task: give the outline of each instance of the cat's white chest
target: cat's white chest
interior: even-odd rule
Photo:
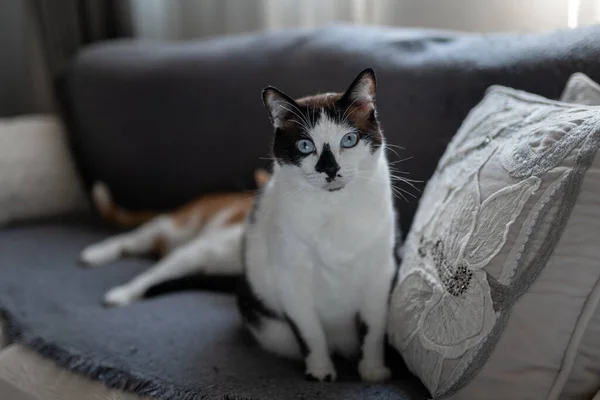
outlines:
[[[316,264],[334,271],[344,267],[344,265],[353,263],[354,257],[360,253],[361,232],[359,221],[351,221],[339,217],[333,218],[326,216],[321,216],[313,219],[313,227],[304,225],[305,231],[301,233],[309,249],[310,254],[308,255]]]
[[[312,289],[315,310],[321,322],[331,348],[344,355],[351,356],[355,353],[359,346],[356,326],[358,309],[362,298],[360,281],[359,277],[363,275],[359,265],[349,262],[347,257],[336,258],[332,256],[332,250],[314,256],[313,260],[312,281]]]
[[[347,356],[355,355],[359,347],[357,331],[357,311],[364,300],[363,288],[373,261],[378,257],[370,250],[384,231],[373,222],[375,216],[372,210],[357,203],[346,202],[354,212],[346,211],[333,216],[318,214],[295,221],[294,227],[303,231],[297,232],[306,246],[305,259],[309,260],[307,273],[311,275],[312,293],[315,310],[320,320],[332,349]],[[374,227],[373,231],[365,231]]]

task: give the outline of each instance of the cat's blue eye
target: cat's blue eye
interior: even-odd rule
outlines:
[[[312,141],[305,139],[300,139],[296,144],[297,147],[300,152],[304,154],[309,154],[315,151],[315,146]]]
[[[355,133],[348,133],[342,138],[341,143],[341,147],[344,148],[351,148],[355,146],[358,142],[359,138],[357,134]]]

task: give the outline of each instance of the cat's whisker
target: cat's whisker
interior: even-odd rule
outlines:
[[[295,123],[301,126],[305,129],[306,129],[306,125],[301,121],[295,120],[296,119],[291,119],[290,121]]]
[[[386,142],[386,146],[390,147],[394,147],[399,149],[402,150],[407,150],[403,147],[398,145],[387,143]]]
[[[391,187],[393,195],[397,198],[399,195],[404,201],[409,202],[409,201],[402,193],[398,191],[393,186]]]
[[[409,201],[408,198],[402,193],[405,192],[416,199],[416,196],[412,193],[401,190],[388,182],[386,182],[380,181],[365,177],[362,177],[357,175],[356,178],[384,185],[389,184],[392,192],[393,197],[397,198],[400,197],[407,202]]]
[[[398,160],[392,162],[388,162],[389,165],[393,165],[407,161],[408,161],[414,158],[413,156],[411,156]],[[396,154],[397,156],[397,153]]]
[[[293,104],[287,103],[289,104],[298,110],[298,112],[292,110],[284,105],[281,106],[283,109],[293,114],[301,120],[299,121],[303,121],[305,119],[300,115],[302,115],[301,111],[295,106]]]
[[[390,166],[389,169],[392,175],[397,174],[401,174],[410,175],[410,173],[405,171],[398,170],[398,169],[392,166]],[[405,180],[408,181],[417,183],[421,183],[424,181],[420,180],[417,180],[408,178],[404,176],[394,175],[400,177]]]
[[[340,123],[343,124],[346,122],[349,117],[351,113],[347,115],[349,109],[350,110],[354,104],[358,99],[354,99],[351,104],[347,107],[342,116],[341,121]]]
[[[423,183],[423,181],[421,180],[409,179],[403,176],[393,175],[391,175],[394,179],[399,180],[406,183]]]
[[[390,179],[390,181],[384,180],[380,180],[374,179],[371,175],[367,176],[361,175],[360,171],[359,173],[355,174],[355,178],[357,178],[374,182],[382,184],[392,184],[393,179]]]
[[[357,108],[352,109],[348,114],[347,113],[346,119],[350,118],[351,115],[359,109]]]
[[[295,120],[290,120],[293,122],[301,126],[303,129],[308,130],[310,129],[308,128],[307,128],[305,124]]]
[[[419,194],[422,191],[411,182],[406,180],[401,177],[391,177],[391,180],[397,182],[401,182],[409,186],[413,189],[417,191]]]
[[[281,107],[287,111],[293,114],[298,118],[301,120],[299,121],[293,121],[301,125],[307,132],[310,131],[310,122],[309,124],[303,116],[300,116],[303,115],[299,109],[300,115],[299,114],[283,105]],[[296,105],[291,105],[294,107],[297,109]]]
[[[385,148],[386,150],[391,152],[392,153],[397,157],[395,158],[400,158],[400,156],[393,148],[389,147],[386,144]]]
[[[309,108],[308,115],[306,115],[294,104],[292,104],[292,105],[298,112],[303,118],[306,123],[306,125],[310,128],[311,126],[314,127],[314,122],[313,124],[311,120],[310,122],[310,110]],[[310,129],[306,131],[308,132]]]
[[[402,162],[407,160],[397,160],[395,161],[388,162],[388,165],[390,165],[390,167],[392,166],[396,166],[394,165]]]
[[[397,182],[401,182],[407,184],[409,186],[413,189],[420,193],[421,193],[421,190],[412,183],[401,179],[392,179]]]
[[[392,176],[396,176],[411,182],[421,183],[424,181],[419,180],[411,179],[404,176],[396,175],[394,174],[410,174],[407,172],[398,170],[392,167],[389,168]]]
[[[392,190],[401,192],[406,194],[414,198],[417,198],[417,196],[409,191],[403,188],[399,187],[392,182],[399,181],[407,184],[416,190],[420,193],[422,191],[415,186],[410,182],[405,181],[402,177],[397,177],[390,174],[390,182],[384,182],[372,179],[374,178],[361,176],[360,173],[354,176],[358,177],[357,178],[366,180],[382,184],[390,184],[392,189]]]
[[[407,190],[392,183],[391,186],[392,190],[396,192],[397,193],[402,193],[406,194],[415,199],[418,197],[413,193]],[[404,198],[405,198],[405,196],[401,196]]]
[[[413,193],[412,193],[409,191],[398,186],[393,185],[391,186],[398,190],[416,199],[418,197]]]

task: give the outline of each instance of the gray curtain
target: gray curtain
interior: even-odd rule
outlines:
[[[56,81],[75,53],[86,45],[98,41],[132,35],[132,28],[129,1],[125,0],[14,0],[0,2],[0,45],[2,60],[0,64],[0,117],[4,117],[24,114],[53,112],[58,110],[55,89]]]
[[[337,23],[343,23],[432,28],[474,32],[513,31],[541,31],[593,23],[600,20],[600,0],[130,0],[136,37],[159,39],[187,39],[251,31],[270,30],[293,27],[317,27]]]
[[[129,1],[118,0],[29,0],[35,18],[39,27],[41,43],[47,64],[52,76],[60,74],[71,58],[80,48],[93,42],[132,35],[132,27]]]
[[[52,107],[52,101],[44,61],[38,41],[38,36],[35,24],[31,17],[27,2],[23,0],[15,1],[0,1],[0,46],[2,61],[0,65],[0,117],[4,117],[33,112],[48,112]]]

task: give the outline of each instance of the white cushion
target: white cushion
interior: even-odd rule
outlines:
[[[584,351],[582,339],[599,312],[600,288],[600,159],[594,160],[600,141],[600,107],[567,104],[509,88],[493,86],[468,116],[447,149],[425,191],[404,248],[404,260],[392,295],[388,334],[392,343],[403,355],[408,366],[424,382],[433,396],[457,399],[548,399],[591,398],[598,389],[599,378],[588,379],[589,385],[575,385],[566,392],[577,355]]]
[[[110,389],[101,382],[89,379],[66,370],[24,346],[15,344],[0,352],[0,399],[13,400],[145,400],[152,400],[148,397],[140,397],[132,393],[116,389]],[[3,391],[6,391],[6,397],[3,397]]]
[[[16,388],[12,383],[0,378],[0,399],[19,400],[39,400],[39,398],[36,398]]]
[[[600,389],[600,312],[596,312],[591,318],[587,327],[581,339],[578,350],[573,361],[573,366],[564,389],[564,396],[570,398],[576,398],[577,394],[583,392],[587,393]],[[583,73],[575,73],[570,77],[562,94],[560,99],[563,101],[589,105],[600,105],[600,85]],[[600,400],[600,391],[597,397]],[[588,175],[592,174],[588,170]],[[593,185],[599,183],[589,183]]]
[[[582,73],[575,73],[570,77],[560,98],[560,101],[585,105],[600,105],[600,85],[599,85],[586,75]]]
[[[59,119],[50,115],[34,115],[0,119],[0,224],[32,218],[51,216],[86,209],[88,205],[75,169],[67,143],[65,131]]]

